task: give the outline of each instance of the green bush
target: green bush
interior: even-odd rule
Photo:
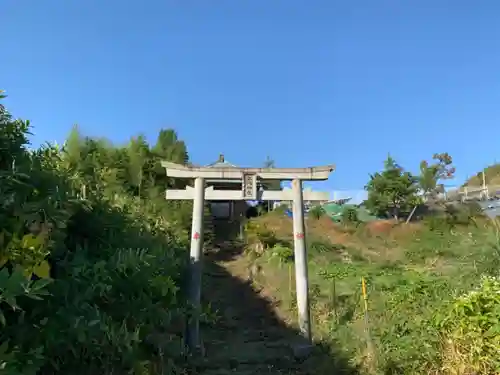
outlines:
[[[281,244],[277,244],[271,248],[270,251],[271,251],[270,256],[271,260],[273,258],[278,259],[280,264],[292,262],[294,258],[294,250],[289,247],[285,246]]]
[[[451,230],[458,227],[462,227],[475,224],[474,218],[478,215],[472,213],[468,207],[464,206],[459,206],[447,205],[443,213],[435,213],[425,217],[424,222],[430,231],[441,233],[449,232]]]
[[[181,276],[186,264],[185,251],[189,222],[189,205],[166,203],[155,183],[165,186],[174,182],[163,181],[164,171],[158,171],[157,155],[141,159],[138,177],[131,178],[132,153],[96,140],[70,138],[66,149],[48,145],[33,151],[26,150],[29,123],[13,119],[4,107],[0,106],[0,371],[4,374],[36,374],[177,373],[180,368],[174,361],[181,353],[182,322],[188,308],[179,292]],[[148,146],[133,147],[127,150],[135,150],[143,158]],[[161,336],[161,340],[151,341],[151,335]],[[155,152],[161,154],[162,148],[158,146]]]
[[[19,290],[30,291],[25,285],[30,279],[20,279],[19,272],[25,272],[27,265],[22,257],[11,255],[6,265],[18,265],[17,271],[8,276],[8,268],[4,267],[0,286],[5,285],[1,296],[10,308],[5,316],[5,326],[0,335],[2,342],[9,342],[4,352],[19,353],[4,368],[25,371],[36,363],[46,371],[57,371],[61,373],[72,373],[84,363],[87,370],[97,373],[112,372],[120,369],[127,371],[153,359],[153,352],[145,344],[148,336],[161,330],[165,333],[163,354],[172,359],[179,354],[181,335],[173,330],[174,323],[178,324],[185,311],[177,293],[183,262],[180,251],[185,245],[175,241],[173,235],[151,220],[137,220],[128,210],[108,207],[105,202],[97,202],[87,207],[78,208],[70,217],[65,230],[56,228],[57,234],[62,235],[65,241],[52,243],[50,260],[54,277],[53,282],[39,289],[40,281],[31,282],[38,292],[45,291],[47,295],[36,301],[24,299],[14,300],[10,295],[16,291],[16,283]],[[3,249],[12,248],[13,238]],[[21,246],[16,254],[26,252]]]
[[[273,231],[268,229],[264,226],[256,221],[251,220],[246,223],[245,230],[246,235],[248,243],[256,243],[260,242],[265,248],[272,248],[281,242]]]
[[[321,206],[317,205],[317,206],[312,207],[309,211],[308,215],[312,218],[318,220],[326,214],[326,213],[325,209]]]
[[[446,219],[450,227],[469,225],[473,222],[473,216],[469,207],[470,206],[459,205],[461,206],[447,205],[445,211]]]
[[[483,217],[484,213],[482,208],[478,202],[472,201],[471,202],[467,202],[463,204],[463,206],[467,211],[468,212],[470,217]]]
[[[436,232],[442,234],[448,232],[452,227],[447,217],[443,215],[429,215],[424,218],[423,222],[431,232]]]
[[[345,249],[345,246],[338,244],[330,243],[332,242],[319,238],[313,238],[310,240],[308,240],[308,250],[310,255],[312,256],[320,254],[335,254]]]
[[[445,372],[455,373],[484,375],[489,374],[496,374],[500,372],[500,324],[499,320],[500,312],[500,279],[496,277],[484,276],[478,288],[456,299],[449,309],[445,314],[437,316],[437,323],[442,335],[442,367]]]
[[[359,223],[358,212],[355,207],[347,207],[343,209],[341,216],[342,223],[346,225],[358,224]]]

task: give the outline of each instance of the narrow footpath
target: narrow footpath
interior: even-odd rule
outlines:
[[[219,244],[217,249],[206,254],[204,265],[203,300],[211,304],[212,310],[217,311],[218,317],[213,325],[203,327],[201,332],[204,350],[204,358],[196,363],[191,372],[195,374],[215,375],[234,374],[246,375],[283,374],[295,375],[358,374],[344,364],[340,365],[324,348],[316,346],[311,355],[305,357],[296,349],[304,344],[296,330],[284,324],[275,312],[280,303],[267,297],[265,291],[256,290],[251,281],[251,266],[242,252],[242,246],[235,241]]]

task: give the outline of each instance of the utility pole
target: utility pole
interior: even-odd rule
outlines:
[[[482,185],[483,193],[486,199],[489,199],[489,193],[488,189],[486,185],[486,179],[485,174],[486,168],[484,168],[482,172]]]

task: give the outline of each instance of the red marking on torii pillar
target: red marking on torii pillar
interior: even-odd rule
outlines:
[[[300,233],[296,233],[296,238],[299,239],[303,239],[304,237],[304,233],[298,232]]]
[[[200,234],[197,232],[194,233],[192,238],[195,240],[198,240],[200,238]]]

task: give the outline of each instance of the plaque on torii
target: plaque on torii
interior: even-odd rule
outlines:
[[[299,325],[301,333],[308,342],[312,342],[308,288],[307,254],[306,247],[303,201],[329,201],[329,194],[324,192],[303,191],[302,181],[315,181],[327,180],[330,174],[335,169],[334,164],[322,167],[298,168],[249,168],[227,167],[191,167],[164,161],[162,165],[166,170],[167,177],[194,179],[194,187],[189,186],[182,190],[170,189],[166,191],[166,200],[193,200],[192,237],[191,237],[188,297],[195,310],[200,310],[201,284],[201,264],[203,244],[203,230],[204,204],[205,200],[212,201],[259,200],[292,201],[294,240],[294,251],[296,282],[296,289]],[[270,191],[258,190],[258,180],[269,180],[292,181],[292,190]],[[196,315],[189,323],[186,341],[189,348],[194,350],[199,344],[199,320]],[[206,180],[218,180],[241,181],[242,190],[217,190],[212,186],[206,187]]]

